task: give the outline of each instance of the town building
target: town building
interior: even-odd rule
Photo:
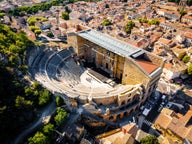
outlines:
[[[178,113],[176,113],[172,110],[165,108],[163,108],[160,114],[156,120],[154,124],[155,129],[160,132],[163,136],[172,141],[175,143],[183,143],[185,142],[192,143],[192,108],[190,105],[190,109],[189,109],[186,114],[182,115]]]

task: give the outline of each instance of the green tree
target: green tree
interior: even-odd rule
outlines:
[[[31,86],[32,90],[33,88],[34,90],[39,88],[39,84],[36,80]]]
[[[192,0],[187,0],[187,5],[191,6],[192,4]]]
[[[62,108],[60,107],[58,107],[57,110],[57,114],[54,118],[56,125],[59,126],[62,124],[65,119],[67,115],[66,111]]]
[[[41,30],[40,29],[36,29],[38,30],[35,30],[35,34],[37,35],[41,34]]]
[[[69,13],[67,12],[62,12],[62,13],[61,17],[65,20],[69,20]]]
[[[153,135],[150,135],[146,137],[141,139],[140,143],[143,144],[160,144],[158,141],[157,137]]]
[[[26,74],[27,70],[28,70],[28,66],[26,65],[22,65],[18,66],[18,67],[20,71],[21,69],[22,73]]]
[[[135,25],[136,24],[132,21],[128,21],[128,22],[125,27],[126,34],[127,33],[131,33],[131,31]]]
[[[21,96],[17,96],[15,100],[15,105],[18,109],[22,109],[31,108],[33,104],[32,101],[28,100],[25,100],[25,98]]]
[[[13,55],[15,54],[11,55],[10,55],[9,59],[9,63],[14,66],[15,65],[19,64],[18,63],[19,57],[17,54]]]
[[[63,99],[59,96],[56,97],[56,102],[57,106],[60,106],[64,104],[64,103]]]
[[[48,136],[51,136],[53,133],[54,129],[54,125],[50,123],[46,125],[43,127],[43,133]]]
[[[30,26],[29,29],[34,32],[37,30],[40,30],[39,27],[35,26]]]
[[[183,9],[179,11],[180,15],[179,21],[181,22],[183,16],[187,14],[187,12]]]
[[[37,103],[41,106],[45,104],[50,101],[51,95],[51,93],[47,90],[43,90],[39,92],[39,103]]]
[[[137,20],[141,23],[148,23],[150,21],[146,18],[138,18]]]
[[[191,74],[192,76],[192,63],[188,66],[187,71],[190,76]]]
[[[36,132],[34,136],[29,138],[28,141],[29,144],[48,144],[51,142],[49,142],[47,137],[41,132]]]
[[[5,14],[4,12],[0,12],[0,18],[2,18],[6,15]]]
[[[148,22],[150,25],[159,25],[160,23],[161,22],[157,19],[153,19]]]
[[[190,56],[186,55],[182,58],[182,60],[184,63],[188,63],[190,60]]]
[[[27,87],[24,88],[25,94],[27,96],[32,96],[33,94],[33,90],[31,88]]]
[[[104,26],[112,25],[112,22],[108,19],[104,19],[102,23],[103,27]]]

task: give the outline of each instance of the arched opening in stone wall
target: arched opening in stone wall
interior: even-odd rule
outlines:
[[[124,105],[125,103],[125,101],[122,101],[121,105]]]
[[[120,119],[120,114],[118,114],[117,117],[117,119]]]
[[[124,112],[123,117],[124,115],[124,117],[128,115],[128,112]]]
[[[109,120],[113,120],[113,116],[111,116],[110,115]]]

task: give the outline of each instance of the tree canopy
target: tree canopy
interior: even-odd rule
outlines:
[[[141,23],[147,23],[151,25],[159,25],[160,23],[161,22],[157,19],[148,20],[147,18],[138,18],[138,21]]]
[[[131,20],[132,21],[128,21],[125,27],[126,34],[127,33],[129,33],[130,35],[131,31],[135,25],[135,23]]]
[[[160,144],[158,141],[157,137],[153,135],[150,135],[146,137],[141,139],[140,143],[143,144]]]
[[[21,15],[22,13],[23,12],[27,12],[25,13],[30,14],[34,13],[33,14],[38,12],[39,10],[44,11],[49,10],[52,6],[56,6],[61,4],[62,6],[63,0],[51,0],[53,1],[43,3],[35,4],[34,4],[31,6],[25,6],[27,5],[23,6],[19,6],[19,7],[14,9],[11,13],[14,15]]]
[[[192,75],[192,63],[188,66],[187,71],[187,73],[190,75]]]
[[[13,29],[12,29],[5,25],[1,24],[0,25],[0,53],[2,53],[8,57],[9,57],[8,60],[9,64],[15,66],[22,65],[21,60],[21,59],[25,59],[25,55],[27,48],[29,48],[34,46],[33,42],[28,39],[26,35],[23,31],[15,32],[14,33]]]
[[[62,13],[61,17],[65,20],[69,20],[69,13],[67,12],[62,12]]]
[[[188,63],[190,60],[190,56],[186,55],[182,58],[182,60],[184,63]]]
[[[50,123],[48,124],[43,127],[43,133],[49,136],[51,136],[53,133],[54,129],[54,125]]]
[[[29,144],[49,144],[49,142],[46,136],[41,132],[36,132],[36,133],[32,138],[31,136],[28,140]]]
[[[104,19],[102,23],[103,27],[104,26],[112,25],[112,22],[108,19]]]
[[[60,107],[57,108],[57,113],[55,117],[54,118],[56,125],[59,126],[62,124],[65,119],[67,115],[66,111],[62,108]]]

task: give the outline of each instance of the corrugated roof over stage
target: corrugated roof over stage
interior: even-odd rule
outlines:
[[[77,35],[78,35],[98,45],[104,48],[121,56],[125,57],[129,57],[138,53],[139,55],[144,53],[141,49],[137,48],[122,41],[116,39],[110,36],[96,31],[91,29],[87,29],[89,30],[82,31],[77,33]]]

